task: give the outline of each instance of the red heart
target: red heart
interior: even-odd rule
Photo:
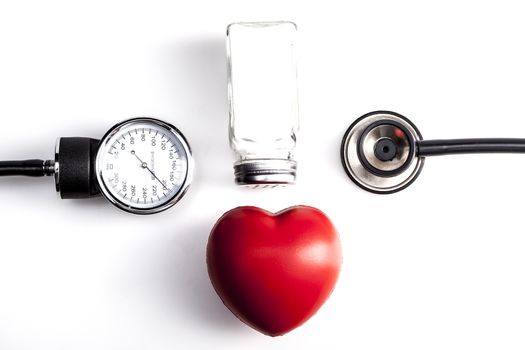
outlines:
[[[270,336],[283,335],[307,321],[323,304],[332,292],[338,277],[342,260],[339,237],[333,225],[324,213],[312,207],[295,206],[274,214],[256,207],[238,207],[224,214],[215,225],[210,235],[207,248],[207,258],[208,272],[213,286],[225,305],[242,321],[259,331]]]

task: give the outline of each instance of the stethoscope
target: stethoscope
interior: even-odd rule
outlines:
[[[101,194],[110,202],[122,210],[136,214],[153,214],[170,208],[183,197],[192,181],[193,167],[193,160],[190,147],[184,135],[171,124],[152,118],[133,118],[114,125],[100,140],[82,137],[62,137],[57,140],[54,160],[44,160],[36,159],[13,161],[0,161],[0,176],[13,176],[17,175],[37,177],[46,176],[54,176],[57,191],[63,199],[89,198]]]
[[[367,114],[359,118],[351,124],[344,135],[341,145],[341,161],[346,172],[352,181],[360,187],[370,192],[381,194],[393,193],[401,190],[412,184],[421,172],[426,157],[441,155],[473,153],[525,153],[525,139],[503,138],[487,138],[424,140],[416,126],[407,118],[397,113],[388,111],[375,111]]]

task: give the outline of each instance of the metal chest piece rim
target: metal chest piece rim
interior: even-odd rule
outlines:
[[[360,187],[370,192],[381,194],[387,194],[399,191],[409,186],[418,176],[424,164],[424,158],[417,155],[417,143],[422,140],[422,135],[414,124],[407,118],[397,113],[388,111],[376,111],[364,115],[352,123],[343,136],[340,153],[343,167],[350,179]]]

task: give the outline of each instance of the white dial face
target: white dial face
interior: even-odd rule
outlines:
[[[122,209],[136,213],[151,213],[161,211],[172,205],[181,197],[189,183],[191,175],[191,156],[188,145],[180,133],[169,125],[154,119],[140,118],[127,121],[112,128],[102,140],[97,155],[97,176],[102,193],[113,203]]]

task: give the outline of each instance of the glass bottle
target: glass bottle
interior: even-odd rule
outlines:
[[[291,184],[295,182],[297,164],[294,158],[298,125],[297,73],[295,50],[296,25],[291,22],[255,22],[251,23],[234,23],[229,25],[227,31],[228,67],[228,83],[230,123],[229,127],[230,145],[236,155],[237,159],[234,164],[235,182],[240,185],[268,185]]]

